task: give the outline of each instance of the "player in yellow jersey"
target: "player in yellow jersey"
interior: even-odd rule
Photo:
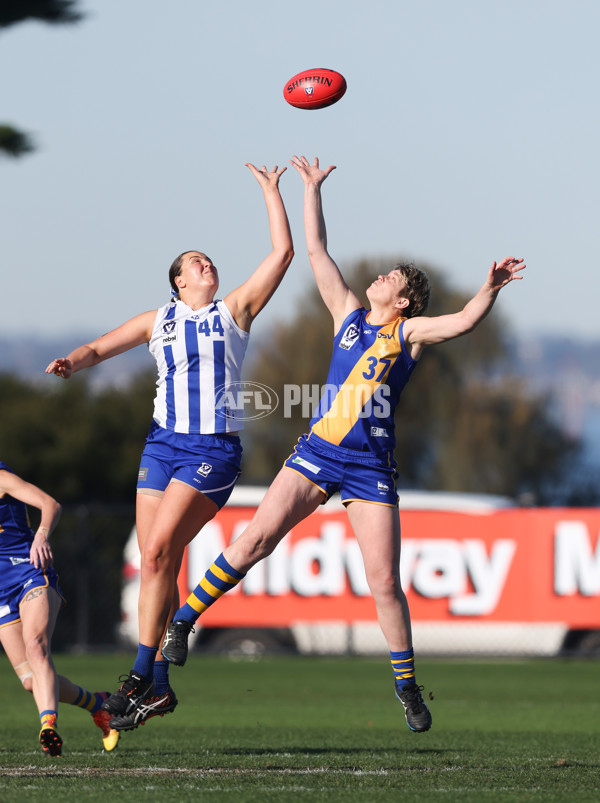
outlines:
[[[429,297],[429,281],[424,273],[412,265],[400,265],[375,280],[366,291],[371,310],[366,310],[345,281],[328,252],[320,186],[334,168],[320,169],[317,158],[311,165],[305,157],[294,157],[291,161],[305,184],[304,211],[308,254],[320,293],[334,320],[333,353],[325,393],[305,435],[301,439],[268,490],[249,526],[216,560],[171,622],[163,644],[163,656],[180,666],[187,656],[187,637],[197,617],[224,593],[237,584],[256,563],[269,555],[284,536],[336,491],[340,493],[363,557],[368,584],[375,601],[379,623],[390,650],[396,695],[403,705],[408,726],[419,733],[431,728],[431,716],[416,681],[409,609],[400,581],[400,524],[395,484],[394,441],[394,411],[400,396],[424,348],[471,332],[491,310],[499,291],[511,281],[522,278],[523,260],[509,257],[498,263],[494,262],[480,291],[457,313],[433,317],[424,316]]]

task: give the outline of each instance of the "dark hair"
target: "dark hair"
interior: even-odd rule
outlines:
[[[182,261],[183,256],[184,256],[191,251],[185,251],[180,254],[173,262],[169,270],[169,279],[173,294],[178,297],[179,295],[179,289],[177,285],[174,280],[179,275],[181,271]]]
[[[404,312],[406,318],[417,317],[424,314],[428,306],[430,294],[430,282],[425,272],[418,268],[412,263],[401,263],[394,266],[393,270],[398,270],[403,277],[405,284],[405,294],[409,301],[409,306]]]

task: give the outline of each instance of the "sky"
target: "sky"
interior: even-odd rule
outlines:
[[[540,333],[591,339],[600,337],[600,273],[595,264],[600,205],[599,4],[596,0],[369,0],[304,0],[300,3],[260,0],[80,0],[86,18],[78,25],[54,26],[32,21],[0,30],[0,120],[31,134],[39,149],[20,160],[0,159],[0,299],[0,337],[99,335],[140,312],[160,306],[169,299],[168,267],[180,251],[197,248],[211,256],[221,273],[220,297],[244,281],[271,249],[262,191],[244,163],[286,165],[294,153],[338,166],[322,187],[330,253],[342,268],[362,257],[405,257],[440,270],[458,289],[475,294],[492,262],[510,254],[527,260],[526,278],[502,291],[497,307],[517,339]],[[294,313],[312,283],[303,236],[301,179],[290,166],[280,181],[294,236],[296,256],[283,283],[253,328],[262,333]],[[345,76],[349,90],[334,107],[308,111],[290,107],[282,97],[289,77],[314,66],[335,69]]]

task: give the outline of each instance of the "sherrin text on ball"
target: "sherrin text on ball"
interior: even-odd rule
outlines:
[[[346,92],[347,86],[345,78],[338,72],[324,68],[317,68],[303,71],[293,76],[285,85],[283,91],[284,99],[292,106],[304,109],[320,109],[333,104],[340,100]]]

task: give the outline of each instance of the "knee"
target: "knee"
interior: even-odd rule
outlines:
[[[400,579],[397,573],[390,571],[380,571],[367,578],[369,587],[374,598],[382,600],[398,600],[402,594]]]
[[[279,541],[269,537],[262,531],[257,528],[253,528],[245,531],[230,547],[232,551],[231,557],[234,565],[239,571],[246,572],[256,564],[270,555]]]
[[[49,652],[49,647],[48,642],[45,636],[41,635],[39,636],[34,636],[26,640],[26,653],[28,662],[35,666],[48,660]]]
[[[143,572],[153,574],[159,574],[171,568],[175,565],[175,557],[171,555],[168,545],[162,541],[153,541],[146,544],[143,549],[141,555],[141,566]]]

